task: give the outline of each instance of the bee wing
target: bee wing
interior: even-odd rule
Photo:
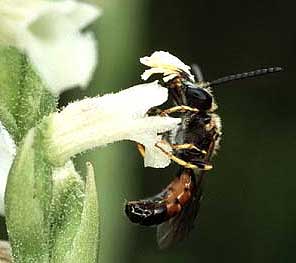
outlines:
[[[174,217],[158,226],[157,229],[157,242],[160,249],[164,249],[185,238],[192,229],[194,225],[195,220],[197,216],[200,205],[200,201],[202,196],[202,190],[200,186],[199,188],[201,189],[197,189],[189,202],[185,205],[180,213]]]

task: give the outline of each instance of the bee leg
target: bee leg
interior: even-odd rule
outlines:
[[[198,112],[199,110],[195,108],[190,107],[185,105],[181,105],[179,106],[175,106],[171,108],[164,110],[160,113],[160,116],[165,116],[172,113],[177,112],[188,112],[186,111],[194,112]]]
[[[174,144],[169,146],[173,147],[171,148],[175,150],[193,149],[205,155],[207,151],[201,150],[199,148],[192,144]],[[136,143],[137,148],[139,152],[144,159],[145,156],[145,149],[144,145],[140,144],[141,143]]]
[[[204,150],[201,150],[201,149],[192,144],[186,143],[188,144],[174,144],[170,146],[173,148],[173,149],[178,151],[179,150],[188,150],[186,149],[190,150],[194,149],[195,150],[198,152],[203,153],[201,154],[205,155],[208,153]]]
[[[198,169],[197,168],[201,170],[208,170],[212,169],[212,165],[204,163],[204,162],[199,161],[194,164],[185,161],[172,154],[173,153],[169,152],[162,148],[163,147],[159,144],[161,143],[156,143],[155,146],[160,149],[163,153],[167,155],[168,158],[180,165],[186,168],[194,169]]]
[[[140,144],[141,143],[136,143],[137,148],[139,152],[144,159],[145,156],[145,149],[144,145]]]
[[[151,116],[155,116],[160,115],[162,114],[163,110],[157,107],[152,107],[154,108],[150,108],[147,113],[147,115]]]
[[[175,150],[194,149],[199,152],[203,154],[206,154],[206,151],[202,150],[199,149],[199,148],[192,144],[172,144],[174,145],[169,145]],[[139,152],[144,159],[145,156],[145,149],[144,145],[140,144],[141,143],[136,143],[137,148]],[[167,143],[166,141],[165,143]]]
[[[205,155],[208,153],[204,150],[202,150],[197,147],[191,143],[185,143],[183,144],[172,144],[171,147],[175,150],[191,150],[193,149]],[[143,157],[145,157],[145,148],[143,144],[137,143],[137,148],[139,152],[142,156]]]

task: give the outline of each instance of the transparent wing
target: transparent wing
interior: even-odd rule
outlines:
[[[200,201],[202,197],[202,193],[201,184],[197,184],[199,185],[193,195],[190,201],[185,205],[180,213],[174,217],[158,226],[157,229],[157,242],[160,249],[164,249],[184,239],[192,229],[194,225],[195,220],[197,216],[200,205]]]

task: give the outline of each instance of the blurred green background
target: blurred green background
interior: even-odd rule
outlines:
[[[122,142],[79,156],[76,160],[83,173],[85,160],[91,160],[95,165],[100,202],[102,235],[100,263],[128,263],[199,262],[205,263],[220,262],[270,262],[295,262],[296,232],[296,178],[294,165],[296,144],[295,103],[296,90],[294,86],[296,45],[295,8],[293,1],[254,1],[224,1],[190,0],[186,1],[152,0],[106,0],[94,1],[103,7],[105,15],[92,27],[98,36],[100,57],[99,66],[90,88],[85,91],[76,89],[63,95],[61,106],[75,99],[123,89],[141,82],[140,75],[144,68],[139,62],[139,58],[158,50],[164,50],[176,55],[187,64],[198,63],[203,70],[205,78],[209,80],[228,74],[277,65],[286,68],[283,73],[221,85],[214,90],[219,107],[218,112],[223,121],[223,137],[221,150],[214,160],[214,168],[208,175],[199,221],[187,240],[168,250],[160,251],[155,243],[155,229],[132,225],[125,216],[123,210],[125,200],[142,198],[155,194],[174,177],[176,170],[174,166],[164,169],[144,168],[142,160],[132,142]],[[7,237],[2,227],[0,238]]]

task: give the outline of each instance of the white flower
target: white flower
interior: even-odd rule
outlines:
[[[95,20],[101,14],[100,10],[91,5],[73,0],[52,1],[46,0],[0,0],[0,43],[5,45],[14,46],[25,52],[29,57],[32,63],[53,94],[58,94],[65,90],[73,87],[77,85],[84,87],[88,84],[94,71],[97,59],[96,46],[94,36],[90,33],[81,33],[81,30]]]
[[[10,168],[15,156],[16,152],[16,147],[14,142],[10,135],[4,127],[0,121],[0,214],[4,216],[4,197],[5,189]]]
[[[146,149],[145,160],[145,166],[150,166],[159,168],[167,166],[170,162],[169,158],[160,150],[154,145],[161,141],[162,137],[160,133],[176,128],[181,119],[176,118],[156,116],[146,116],[147,111],[152,107],[162,104],[167,100],[168,94],[167,89],[162,87],[156,82],[155,82],[135,86],[114,94],[108,94],[101,97],[89,98],[73,103],[69,105],[59,113],[55,113],[50,116],[46,123],[48,131],[45,136],[45,149],[49,160],[54,164],[60,166],[64,164],[71,156],[89,149],[122,140],[129,140],[136,141],[144,145]]]
[[[140,62],[145,65],[150,67],[150,69],[145,70],[141,77],[143,80],[147,80],[151,75],[160,73],[164,75],[164,76],[163,80],[166,82],[180,75],[180,73],[186,73],[187,76],[193,81],[194,81],[194,77],[190,72],[190,67],[182,62],[182,61],[168,52],[160,51],[155,51],[150,57],[146,56],[147,57],[140,58]]]

